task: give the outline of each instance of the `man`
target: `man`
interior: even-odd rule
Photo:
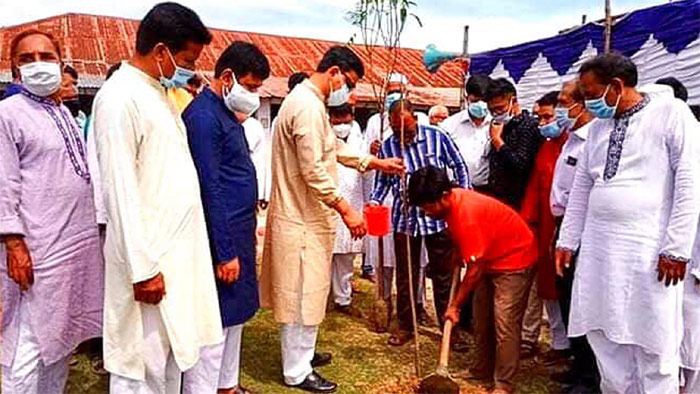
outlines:
[[[318,327],[323,320],[331,282],[331,262],[336,226],[336,211],[355,238],[361,238],[366,232],[362,216],[339,193],[337,186],[336,162],[363,171],[369,169],[393,172],[403,172],[403,166],[399,160],[380,160],[370,156],[360,157],[349,153],[343,143],[337,139],[327,118],[326,103],[346,100],[349,93],[364,74],[364,67],[358,56],[346,47],[336,46],[327,51],[313,74],[290,93],[282,104],[273,137],[272,156],[272,191],[267,223],[261,274],[261,296],[263,306],[273,309],[275,319],[281,326],[282,365],[285,384],[308,391],[333,392],[338,386],[315,373],[313,367],[314,351]]]
[[[249,151],[244,128],[235,113],[250,117],[260,105],[258,90],[270,73],[270,66],[264,54],[253,44],[235,41],[225,50],[217,61],[211,85],[196,97],[183,114],[190,147],[199,178],[217,284],[219,304],[225,339],[224,343],[203,349],[198,364],[184,374],[184,393],[215,393],[218,389],[219,394],[248,393],[239,384],[241,341],[244,323],[253,317],[259,306],[255,243],[257,190],[256,169]]]
[[[515,389],[514,381],[519,365],[520,335],[522,319],[527,302],[527,296],[533,277],[536,254],[533,236],[524,220],[511,208],[495,199],[476,192],[453,186],[445,171],[428,165],[414,173],[409,182],[409,201],[432,217],[447,221],[450,231],[450,236],[458,249],[463,261],[469,262],[466,274],[454,299],[444,314],[445,318],[457,324],[460,317],[460,309],[468,299],[471,292],[475,292],[474,304],[476,348],[476,366],[471,372],[472,378],[496,382],[494,394],[514,393]]]
[[[467,98],[467,108],[445,120],[441,126],[454,140],[460,151],[468,168],[473,187],[477,190],[481,190],[488,185],[489,165],[488,153],[490,148],[489,139],[489,131],[491,119],[484,97],[491,80],[487,75],[473,75],[467,81],[465,87]]]
[[[700,392],[700,283],[700,264],[698,263],[700,256],[700,243],[696,240],[693,257],[693,268],[688,270],[685,286],[683,306],[684,334],[680,352],[681,360],[682,393],[688,394]]]
[[[70,356],[79,343],[100,336],[102,322],[103,268],[89,173],[82,134],[68,110],[61,102],[61,58],[59,45],[50,34],[30,29],[15,36],[10,45],[11,68],[21,77],[22,92],[0,102],[0,223],[2,290],[2,392],[9,394],[63,393],[68,374]]]
[[[492,146],[489,155],[489,175],[487,189],[488,193],[519,211],[526,186],[537,152],[542,141],[539,131],[537,120],[526,111],[521,111],[518,101],[515,87],[505,79],[493,80],[489,85],[484,98],[493,117],[489,132]]]
[[[556,161],[550,196],[549,197],[550,210],[556,224],[556,228],[553,241],[557,240],[559,229],[565,213],[574,179],[574,175],[581,158],[593,116],[586,110],[584,98],[578,86],[578,81],[574,80],[564,84],[557,100],[556,116],[558,124],[568,136],[559,156]],[[584,336],[569,339],[573,361],[569,370],[562,373],[552,374],[552,379],[561,383],[572,392],[594,392],[598,390],[599,380],[595,358]],[[559,311],[565,330],[568,325],[571,303],[571,295],[574,276],[575,262],[567,269],[563,276],[556,279],[557,294],[560,307]],[[557,316],[556,310],[547,302],[548,314]]]
[[[389,345],[400,346],[413,338],[413,326],[409,288],[413,289],[414,298],[418,298],[418,292],[421,246],[424,239],[428,255],[427,277],[432,279],[436,310],[440,323],[444,322],[443,316],[449,302],[449,295],[452,276],[453,261],[455,257],[452,244],[447,235],[447,227],[445,222],[427,216],[420,207],[412,206],[405,209],[402,197],[401,182],[399,177],[386,174],[379,174],[369,204],[381,205],[390,191],[394,197],[392,211],[392,226],[394,233],[394,251],[396,256],[397,312],[400,330],[389,338]],[[441,169],[450,169],[457,183],[462,187],[469,187],[468,170],[456,146],[450,137],[438,128],[419,125],[410,102],[402,99],[392,105],[390,112],[390,124],[395,133],[382,144],[380,158],[396,158],[407,157],[406,161],[407,171],[409,175],[428,165],[433,165]],[[411,256],[407,254],[407,242],[410,242]],[[408,280],[410,268],[413,284]]]
[[[20,93],[22,89],[21,82],[19,75],[13,68],[11,71],[12,81],[5,89],[2,96],[0,100],[8,98],[16,94]]]
[[[167,90],[184,86],[194,73],[195,64],[203,48],[211,39],[210,33],[192,10],[175,3],[161,3],[152,8],[141,22],[137,31],[135,53],[103,86],[94,100],[94,130],[107,212],[105,253],[106,267],[104,347],[105,369],[110,372],[110,392],[115,393],[179,393],[181,371],[186,371],[197,363],[202,348],[222,342],[222,331],[205,221],[197,175],[188,146],[185,126],[168,98]]]
[[[688,97],[688,92],[685,86],[679,80],[674,77],[665,77],[667,78],[662,78],[656,81],[655,84],[664,85],[671,87],[673,89],[674,97],[687,103]]]
[[[291,93],[296,86],[305,80],[308,79],[309,75],[305,72],[294,72],[288,79],[288,92]]]
[[[449,111],[446,106],[437,105],[430,108],[428,113],[430,125],[438,127],[442,125],[442,124],[449,116]]]
[[[60,91],[64,105],[69,109],[80,129],[83,135],[87,121],[87,115],[81,110],[81,106],[78,89],[78,73],[71,65],[64,65],[62,69],[62,83]]]
[[[242,124],[248,148],[249,155],[254,165],[257,179],[257,202],[260,207],[266,207],[269,197],[265,198],[264,196],[267,186],[265,182],[268,179],[269,165],[268,161],[269,143],[265,130],[261,122],[253,116],[249,116],[248,118],[242,121]]]
[[[700,175],[699,150],[700,127],[685,104],[678,100],[661,96],[651,98],[636,91],[637,68],[628,58],[615,54],[606,54],[587,61],[580,68],[580,86],[589,112],[599,119],[592,124],[576,173],[557,247],[556,261],[558,273],[570,265],[574,251],[580,248],[573,287],[569,327],[569,337],[586,336],[597,358],[603,392],[642,392],[669,393],[678,391],[678,354],[682,336],[682,287],[676,284],[683,279],[690,258],[700,213],[700,192],[696,179]]]
[[[568,358],[569,343],[562,320],[557,299],[555,281],[556,275],[553,258],[550,252],[555,223],[549,208],[549,200],[555,164],[567,137],[557,121],[555,113],[559,91],[552,91],[537,100],[539,126],[540,134],[545,140],[536,156],[535,163],[528,182],[520,213],[533,231],[538,248],[538,262],[535,276],[528,300],[528,305],[523,322],[523,329],[521,357],[524,359],[534,357],[540,349],[538,344],[541,328],[543,306],[547,306],[547,314],[550,325],[552,351],[542,355],[541,359],[545,364],[556,363]]]
[[[337,311],[353,316],[359,316],[358,310],[351,308],[352,290],[351,281],[353,274],[353,263],[356,257],[363,252],[363,242],[352,238],[350,233],[342,223],[338,223],[332,260],[332,286],[334,306]],[[344,142],[348,150],[359,157],[364,151],[364,141],[360,129],[356,125],[350,104],[346,103],[342,105],[328,108],[329,118],[336,137]],[[338,188],[341,194],[355,210],[361,211],[364,204],[364,198],[362,186],[362,175],[353,169],[338,165]]]

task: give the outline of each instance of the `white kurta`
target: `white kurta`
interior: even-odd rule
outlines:
[[[591,125],[589,136],[579,161],[565,216],[558,246],[574,250],[580,245],[580,254],[577,264],[572,297],[569,336],[581,336],[593,330],[602,330],[608,339],[616,343],[640,346],[666,360],[676,360],[682,333],[682,286],[668,287],[657,281],[657,266],[659,255],[663,254],[690,259],[697,226],[700,203],[700,183],[696,181],[700,175],[700,127],[686,105],[678,100],[654,96],[649,104],[630,118],[616,176],[604,181],[604,172],[614,120],[597,120]]]
[[[158,306],[176,362],[181,370],[187,370],[197,362],[201,347],[222,342],[222,328],[212,263],[196,171],[188,147],[185,127],[177,111],[169,101],[164,90],[156,80],[125,62],[119,70],[103,86],[95,98],[94,129],[108,219],[105,249],[106,269],[104,336],[104,353],[105,367],[110,373],[137,380],[144,380],[144,360],[149,355],[143,353],[142,304],[134,300],[133,284],[153,277],[160,272],[164,275],[166,294]]]
[[[683,304],[684,334],[680,352],[681,358],[681,365],[683,368],[700,371],[700,285],[696,285],[696,279],[700,280],[700,239],[696,239],[692,265],[687,266],[688,272],[686,277],[684,286],[685,288]]]
[[[268,143],[265,131],[263,126],[257,118],[250,117],[241,125],[243,125],[250,155],[256,171],[257,182],[258,200],[263,199],[266,188],[266,182],[269,170],[268,156]]]
[[[338,188],[340,193],[357,212],[362,212],[364,204],[363,181],[363,175],[356,170],[337,164],[338,178]],[[349,231],[342,220],[338,220],[334,250],[333,253],[362,253],[363,249],[363,240],[353,240]],[[359,156],[366,154],[365,151],[364,141],[360,127],[356,122],[353,122],[353,126],[345,144],[346,148],[350,152]]]

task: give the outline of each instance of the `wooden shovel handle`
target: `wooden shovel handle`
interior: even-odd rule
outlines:
[[[453,322],[450,320],[446,320],[444,326],[440,350],[439,361],[438,366],[441,367],[447,368],[449,360],[450,347],[451,343],[451,334],[453,326]],[[457,286],[460,280],[460,275],[461,267],[458,263],[454,268],[450,293],[450,301],[453,300],[456,292]]]

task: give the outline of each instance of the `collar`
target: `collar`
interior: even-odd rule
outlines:
[[[325,105],[325,97],[317,86],[315,86],[308,78],[302,82],[301,85],[308,89]]]
[[[634,115],[639,112],[649,104],[650,100],[649,95],[642,93],[642,99],[635,105],[619,115],[614,119],[629,119]]]
[[[124,70],[130,73],[137,78],[146,83],[152,87],[164,93],[166,90],[160,83],[158,80],[152,77],[136,67],[132,65],[127,61],[123,61],[121,67],[120,65],[120,70]]]
[[[580,139],[584,141],[586,141],[587,140],[590,127],[593,122],[593,120],[590,121],[579,128],[578,129],[571,132],[568,134],[575,136]]]
[[[212,103],[212,105],[218,106],[219,110],[220,110],[229,116],[237,124],[241,124],[241,123],[233,112],[229,110],[225,103],[223,98],[215,94],[209,86],[206,86],[199,95],[195,99],[199,98],[201,96]]]
[[[58,107],[59,107],[61,103],[60,102],[58,103],[53,100],[43,97],[34,94],[28,91],[26,88],[22,87],[20,93],[31,100],[40,104],[49,106]]]

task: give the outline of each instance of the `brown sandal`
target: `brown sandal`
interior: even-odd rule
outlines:
[[[388,343],[391,346],[401,346],[413,339],[414,337],[413,333],[409,331],[400,330],[400,331],[390,336]]]

